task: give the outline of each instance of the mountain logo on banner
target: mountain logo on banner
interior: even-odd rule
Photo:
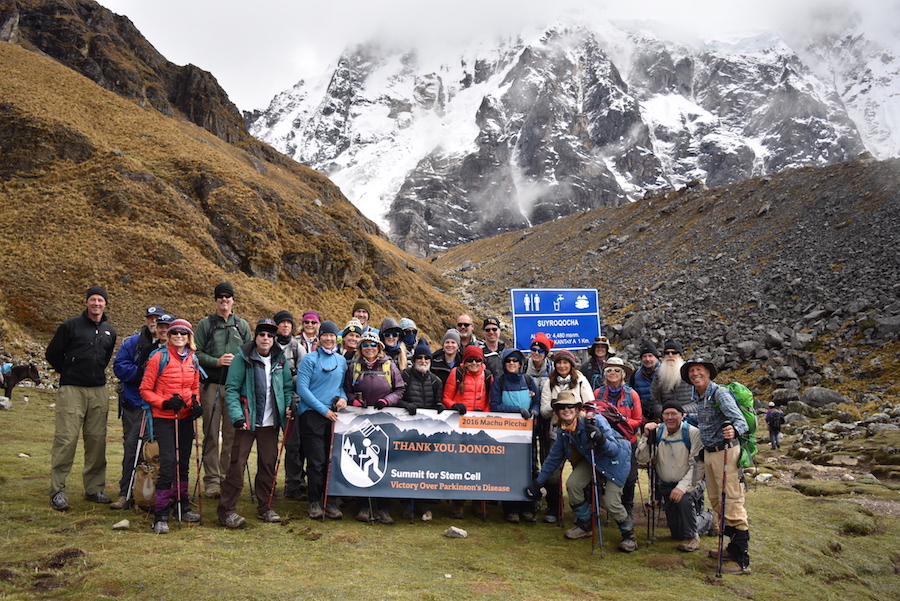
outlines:
[[[340,465],[341,473],[349,484],[361,488],[367,488],[375,485],[384,477],[387,464],[390,439],[380,426],[373,425],[367,418],[361,424],[342,436]]]

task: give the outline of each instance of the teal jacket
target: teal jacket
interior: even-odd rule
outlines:
[[[255,342],[251,341],[239,347],[237,355],[229,368],[225,394],[225,403],[230,423],[246,420],[252,430],[256,429],[257,416],[256,401],[255,362],[259,361],[252,358],[255,353]],[[271,386],[277,406],[277,425],[283,428],[286,423],[286,410],[292,398],[293,388],[293,380],[290,368],[280,348],[275,344],[271,352],[271,368],[270,372]]]

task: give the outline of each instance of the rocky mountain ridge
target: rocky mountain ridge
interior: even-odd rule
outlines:
[[[854,157],[868,149],[878,157],[896,156],[893,142],[900,57],[891,49],[880,47],[853,31],[796,50],[775,33],[734,41],[691,45],[669,41],[644,24],[610,25],[560,23],[534,36],[475,46],[432,63],[412,52],[365,44],[348,50],[334,69],[317,82],[303,82],[275,97],[268,108],[247,116],[251,133],[332,178],[361,210],[379,223],[402,248],[421,257],[464,242],[601,206],[616,206],[657,190],[676,189],[696,179],[712,187],[801,166],[834,164]]]

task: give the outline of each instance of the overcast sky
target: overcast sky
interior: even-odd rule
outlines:
[[[873,38],[900,40],[900,0],[624,0],[459,0],[437,3],[420,0],[344,0],[340,2],[288,0],[98,0],[104,7],[129,18],[165,58],[181,66],[190,62],[213,74],[241,111],[266,107],[274,95],[294,85],[299,79],[319,76],[347,45],[376,38],[420,47],[453,44],[494,34],[506,34],[549,23],[560,14],[585,11],[584,5],[591,4],[591,18],[652,19],[681,27],[702,37],[718,32],[752,32],[767,29],[800,32],[833,27],[855,11],[861,12],[862,25]]]

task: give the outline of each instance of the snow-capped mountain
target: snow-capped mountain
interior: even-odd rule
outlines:
[[[363,212],[390,232],[393,241],[412,254],[426,255],[460,243],[602,205],[616,205],[640,198],[647,191],[681,187],[695,179],[714,187],[791,167],[830,164],[848,159],[868,150],[878,157],[897,156],[900,107],[897,54],[853,33],[816,41],[796,52],[780,35],[769,33],[728,41],[672,42],[646,22],[595,25],[557,25],[536,35],[472,46],[437,60],[368,43],[348,50],[320,82],[302,82],[275,97],[268,108],[248,118],[251,134],[328,175]]]

